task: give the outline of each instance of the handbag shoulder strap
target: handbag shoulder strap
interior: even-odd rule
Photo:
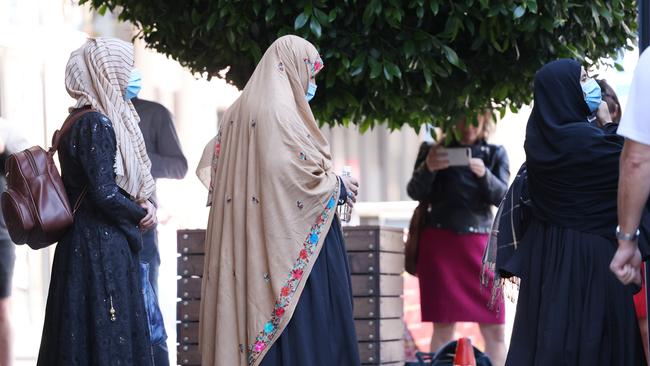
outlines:
[[[58,150],[62,137],[71,129],[73,125],[87,113],[95,112],[97,111],[90,107],[85,107],[76,111],[75,111],[68,116],[59,130],[55,131],[55,132],[52,138],[52,145],[48,151],[49,154],[53,155]]]
[[[57,152],[63,136],[68,133],[72,126],[86,114],[92,112],[96,112],[96,110],[90,107],[84,107],[70,114],[66,119],[60,129],[55,132],[52,138],[52,145],[48,151],[49,154],[53,156]],[[73,215],[75,215],[87,193],[88,188],[89,187],[85,186],[82,191],[80,195],[77,199],[73,208]]]

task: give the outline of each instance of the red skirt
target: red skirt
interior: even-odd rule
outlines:
[[[422,231],[420,238],[417,270],[419,279],[422,321],[443,323],[464,322],[475,322],[487,324],[505,324],[505,319],[503,299],[491,310],[488,306],[492,290],[481,286],[481,279],[482,259],[488,240],[488,234],[457,234],[453,231],[442,229],[427,228]]]
[[[634,301],[637,318],[642,319],[648,318],[647,317],[646,292],[646,287],[645,278],[644,279],[642,289],[634,297]],[[645,271],[642,271],[643,275],[645,276]],[[645,268],[643,264],[643,268]]]

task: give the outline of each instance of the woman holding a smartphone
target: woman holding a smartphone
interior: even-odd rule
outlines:
[[[480,280],[482,260],[493,218],[492,207],[500,203],[506,191],[510,173],[507,154],[503,147],[486,143],[492,116],[487,112],[478,116],[476,125],[464,117],[459,120],[456,128],[460,138],[447,148],[423,143],[418,154],[413,175],[407,187],[408,195],[415,200],[429,204],[424,226],[421,230],[417,270],[420,286],[422,321],[434,322],[434,332],[431,342],[431,352],[435,351],[453,339],[456,322],[478,322],[486,343],[486,352],[496,366],[503,365],[506,353],[504,337],[504,312],[488,308],[490,293],[481,288]]]

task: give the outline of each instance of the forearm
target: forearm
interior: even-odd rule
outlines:
[[[88,192],[88,197],[93,203],[98,210],[105,214],[108,219],[119,225],[134,226],[138,224],[141,219],[145,216],[146,212],[141,206],[124,195],[115,184],[106,184],[96,187],[89,187]]]
[[[618,204],[618,215],[621,232],[626,233],[634,233],[638,228],[644,206],[646,205],[650,191],[650,158],[650,146],[635,142],[630,140],[626,140],[621,158],[621,163],[619,181]]]

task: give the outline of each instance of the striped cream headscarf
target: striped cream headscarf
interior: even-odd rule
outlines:
[[[77,100],[75,109],[88,105],[105,115],[111,120],[117,141],[117,151],[115,164],[116,184],[137,200],[146,200],[151,196],[155,188],[155,183],[150,171],[151,163],[147,154],[144,140],[138,125],[139,117],[130,100],[125,100],[124,95],[134,64],[133,44],[112,38],[95,38],[89,40],[71,55],[66,68],[66,88],[70,96]]]

